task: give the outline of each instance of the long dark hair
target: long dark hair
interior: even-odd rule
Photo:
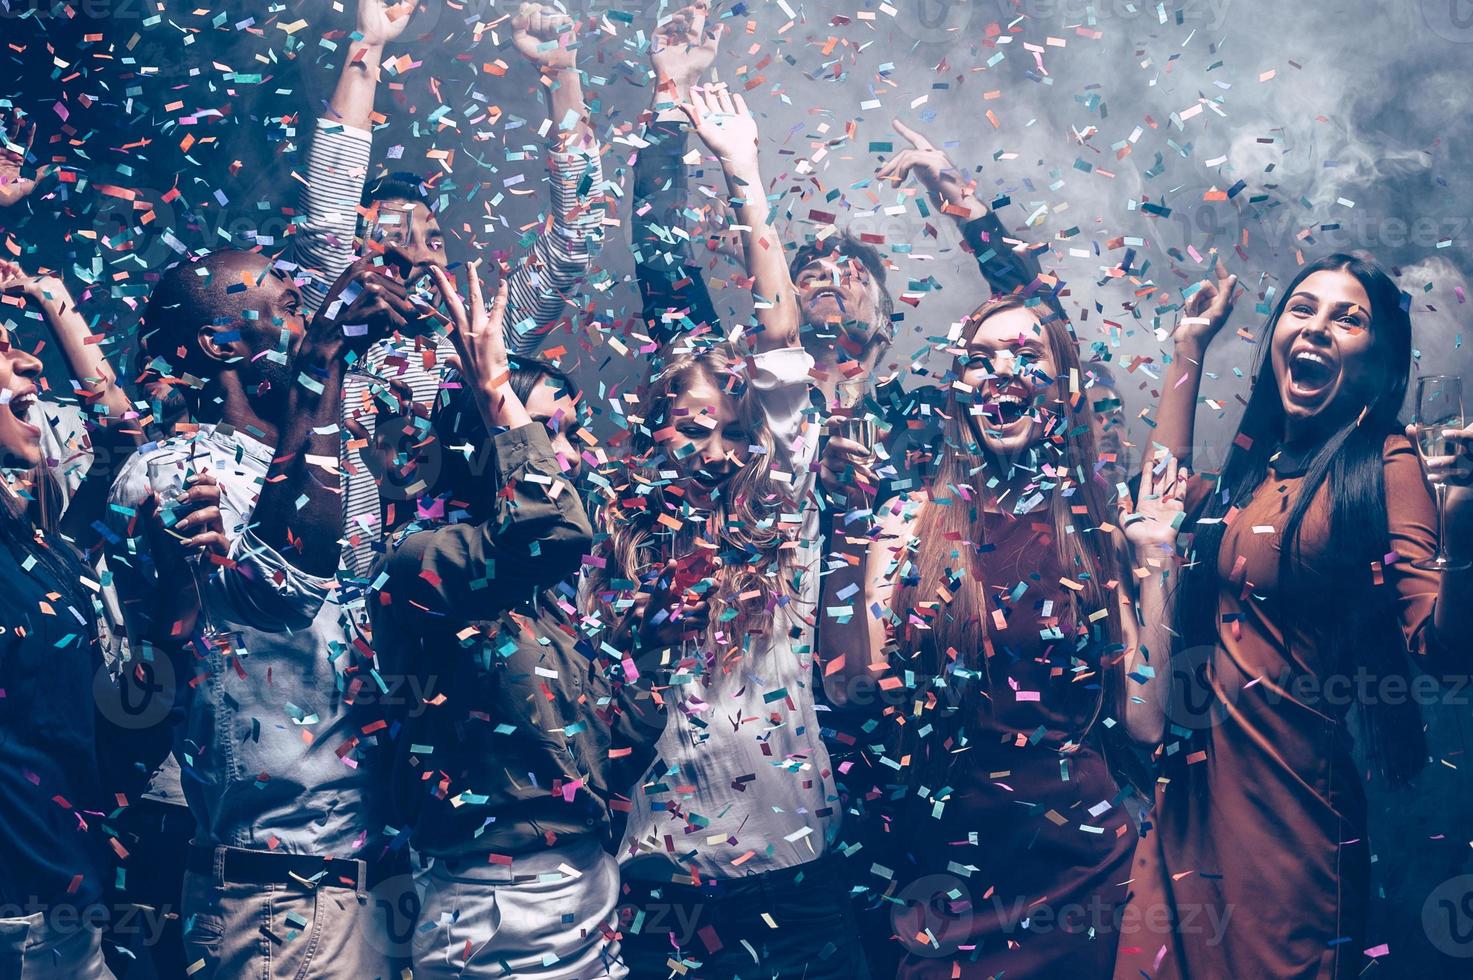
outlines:
[[[43,464],[30,469],[24,477],[6,478],[6,485],[0,488],[0,546],[8,549],[24,569],[27,558],[35,559],[27,574],[41,578],[46,586],[64,595],[66,603],[84,615],[84,626],[90,639],[96,637],[96,625],[89,613],[94,609],[91,596],[82,583],[84,577],[95,580],[96,576],[86,568],[77,549],[59,530],[59,513],[62,494],[51,471]]]
[[[1342,271],[1356,278],[1370,299],[1371,356],[1385,372],[1364,405],[1325,437],[1306,464],[1304,478],[1281,534],[1279,580],[1282,586],[1290,586],[1305,573],[1299,560],[1303,522],[1319,490],[1327,484],[1330,515],[1324,574],[1342,590],[1333,612],[1315,609],[1304,614],[1320,618],[1317,638],[1329,651],[1343,651],[1349,665],[1374,677],[1408,675],[1410,666],[1389,588],[1375,586],[1372,569],[1390,550],[1383,459],[1386,438],[1402,431],[1398,416],[1406,394],[1411,362],[1411,326],[1406,299],[1388,274],[1372,261],[1337,252],[1305,266],[1284,291],[1259,337],[1251,394],[1216,488],[1199,517],[1176,601],[1183,648],[1218,642],[1219,554],[1226,526],[1222,519],[1231,508],[1244,506],[1268,475],[1269,463],[1284,437],[1285,415],[1271,357],[1273,332],[1298,286],[1317,271]],[[1406,781],[1426,763],[1426,746],[1419,707],[1408,698],[1399,703],[1364,704],[1362,718],[1369,757],[1392,784]]]

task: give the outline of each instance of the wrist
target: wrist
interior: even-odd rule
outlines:
[[[1205,354],[1205,345],[1199,340],[1195,338],[1177,337],[1174,342],[1173,349],[1175,357],[1179,359],[1184,358],[1199,363]]]
[[[349,63],[376,67],[381,63],[384,52],[384,46],[383,42],[360,41],[354,43],[350,48],[350,56]]]

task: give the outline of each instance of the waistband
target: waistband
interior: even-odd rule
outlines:
[[[657,890],[667,897],[672,891],[709,898],[734,898],[796,887],[808,888],[812,886],[827,887],[843,878],[844,871],[838,858],[830,853],[807,862],[751,875],[704,879],[698,884],[686,880],[672,879],[663,881],[625,877],[625,883],[631,892],[648,892]]]
[[[323,887],[341,888],[363,893],[369,889],[369,867],[367,862],[355,859],[327,858],[312,855],[290,854],[222,846],[191,844],[187,860],[187,870],[221,883],[252,884],[285,884],[308,890]]]

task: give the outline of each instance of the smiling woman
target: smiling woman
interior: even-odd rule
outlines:
[[[9,332],[0,328],[0,398],[5,404],[5,410],[0,412],[0,449],[4,454],[3,465],[7,468],[38,466],[41,461],[40,429],[29,421],[28,417],[36,402],[41,363],[39,359],[11,343]]]
[[[1254,387],[1221,474],[1193,486],[1183,529],[1192,532],[1174,612],[1180,652],[1207,656],[1206,671],[1172,669],[1163,649],[1151,658],[1155,672],[1172,678],[1154,831],[1144,836],[1136,874],[1137,903],[1148,920],[1170,919],[1175,925],[1163,957],[1159,935],[1144,935],[1136,950],[1157,958],[1155,976],[1279,976],[1345,978],[1360,975],[1367,941],[1371,873],[1364,781],[1351,754],[1350,699],[1327,696],[1338,684],[1393,681],[1407,691],[1414,659],[1429,673],[1458,669],[1454,638],[1465,635],[1454,617],[1466,604],[1467,579],[1418,566],[1435,548],[1433,509],[1418,461],[1397,420],[1411,371],[1411,324],[1401,292],[1383,269],[1359,257],[1332,255],[1306,266],[1290,284],[1262,331]],[[1367,755],[1392,783],[1403,783],[1426,764],[1426,743],[1416,700],[1363,697],[1359,718]],[[1164,438],[1190,445],[1196,385],[1189,377],[1157,415]],[[1225,924],[1223,934],[1212,938],[1186,921],[1204,914]]]

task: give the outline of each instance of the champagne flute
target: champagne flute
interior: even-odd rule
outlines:
[[[1447,429],[1461,429],[1465,424],[1460,376],[1435,375],[1418,378],[1416,411],[1414,421],[1417,449],[1424,462],[1429,458],[1457,455],[1461,449],[1461,441],[1446,438]],[[1417,569],[1441,571],[1467,569],[1471,562],[1449,556],[1446,546],[1446,482],[1438,482],[1435,487],[1438,516],[1438,546],[1435,556],[1413,563]]]
[[[837,407],[847,413],[842,425],[841,432],[842,437],[872,448],[877,438],[877,428],[872,417],[866,413],[861,415],[864,400],[869,390],[869,380],[867,375],[862,375],[856,378],[848,379],[838,384],[836,390]]]
[[[150,460],[147,466],[150,484],[158,501],[160,516],[166,528],[171,529],[184,514],[180,499],[188,488],[187,481],[195,471],[191,468],[194,458],[192,449],[188,455],[169,454]],[[205,644],[212,648],[228,644],[231,638],[230,633],[217,627],[209,614],[206,591],[200,584],[200,574],[204,555],[194,552],[186,557],[199,608],[198,633]]]

